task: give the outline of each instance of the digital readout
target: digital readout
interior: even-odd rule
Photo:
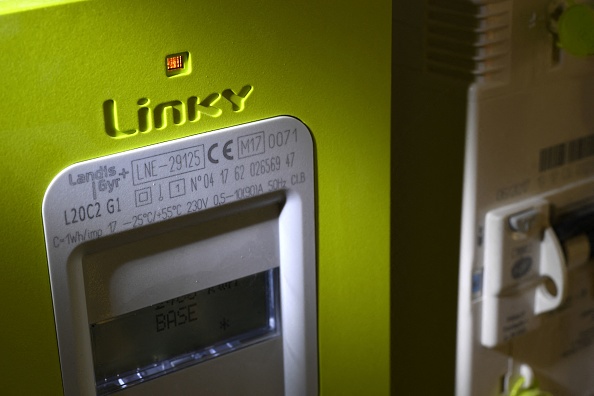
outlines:
[[[205,360],[278,334],[279,315],[278,294],[278,268],[276,268],[175,298],[110,319],[90,325],[95,373],[98,394],[107,394],[119,389]]]

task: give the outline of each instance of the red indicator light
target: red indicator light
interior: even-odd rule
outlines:
[[[165,73],[167,77],[172,77],[189,74],[191,71],[191,61],[189,52],[182,52],[180,53],[170,54],[165,57]]]
[[[167,57],[166,60],[166,66],[168,71],[183,69],[184,67],[184,63],[183,56],[181,55],[174,55],[176,56]]]

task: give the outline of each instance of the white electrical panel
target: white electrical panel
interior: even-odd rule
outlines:
[[[460,396],[537,395],[573,396],[594,394],[594,247],[594,60],[585,56],[574,56],[560,47],[559,24],[565,12],[575,6],[572,2],[542,0],[464,1],[430,2],[429,9],[434,25],[440,25],[439,35],[444,59],[455,59],[461,49],[466,48],[473,65],[467,108],[467,131],[459,292],[456,395]],[[594,21],[594,12],[581,1],[579,12]],[[443,72],[453,74],[454,62],[442,62]]]

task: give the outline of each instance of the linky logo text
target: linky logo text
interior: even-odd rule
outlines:
[[[138,106],[137,113],[137,128],[129,129],[120,127],[116,102],[112,99],[106,100],[103,104],[105,131],[110,137],[118,139],[132,136],[141,133],[148,133],[154,129],[163,130],[169,126],[169,121],[176,125],[182,125],[188,122],[197,122],[204,115],[211,117],[218,117],[224,112],[221,108],[214,106],[223,98],[229,102],[233,112],[241,112],[245,107],[245,102],[254,90],[252,86],[246,85],[237,93],[230,89],[226,89],[221,93],[212,93],[202,100],[195,96],[190,96],[185,102],[181,100],[174,100],[151,106],[150,98],[142,98],[137,101]]]

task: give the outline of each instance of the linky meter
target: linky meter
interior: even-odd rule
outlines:
[[[305,125],[291,117],[276,118],[88,161],[68,167],[55,178],[45,196],[43,213],[65,395],[107,394],[124,389],[123,395],[172,390],[181,380],[186,388],[209,389],[208,394],[237,394],[247,388],[270,394],[312,394],[317,390],[316,287],[313,141]],[[226,372],[234,372],[233,380],[223,385],[218,378]],[[218,147],[226,147],[220,155]]]
[[[171,2],[46,0],[34,1],[0,1],[0,74],[2,78],[0,122],[0,219],[5,231],[0,239],[0,300],[3,304],[0,349],[10,359],[0,360],[2,391],[8,394],[81,395],[249,395],[390,394],[390,116],[391,2],[320,4],[305,0],[287,3],[271,1]]]

